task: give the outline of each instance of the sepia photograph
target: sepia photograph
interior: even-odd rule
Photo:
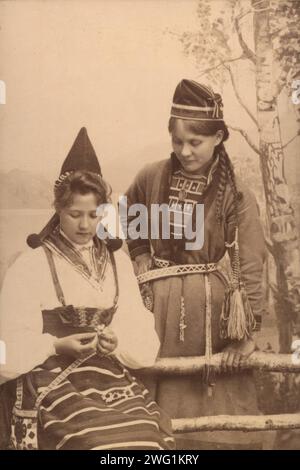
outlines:
[[[98,463],[133,466],[142,460],[143,464],[200,464],[200,451],[231,450],[300,450],[300,0],[0,0],[0,450],[13,457],[16,451],[99,450]]]

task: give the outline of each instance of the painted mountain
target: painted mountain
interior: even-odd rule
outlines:
[[[27,171],[15,169],[8,172],[9,173],[0,172],[0,209],[23,209],[27,208],[34,209],[46,209],[51,207],[53,196],[52,184],[44,177]]]

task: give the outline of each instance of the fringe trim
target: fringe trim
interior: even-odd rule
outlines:
[[[220,333],[222,338],[226,338],[240,340],[246,337],[250,337],[251,333],[256,327],[256,321],[254,316],[244,286],[236,288],[231,288],[226,292],[223,304],[220,322]]]
[[[241,281],[240,258],[239,253],[238,232],[238,228],[236,225],[234,240],[230,243],[225,243],[226,247],[234,250],[231,257],[232,263],[232,281],[231,285],[225,294],[220,321],[220,336],[223,338],[228,338],[234,340],[240,340],[251,335],[251,333],[256,327],[256,321],[251,308],[244,285]]]

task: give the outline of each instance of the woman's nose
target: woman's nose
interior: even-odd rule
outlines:
[[[81,229],[87,229],[89,226],[88,222],[88,218],[84,216],[80,218],[79,227]]]
[[[181,154],[183,157],[187,157],[190,156],[191,152],[190,146],[188,144],[184,144],[182,148],[182,150]]]

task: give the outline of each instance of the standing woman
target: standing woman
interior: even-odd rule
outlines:
[[[229,134],[223,118],[221,96],[205,86],[189,80],[181,80],[175,91],[169,123],[173,152],[170,158],[149,164],[141,170],[127,192],[128,206],[135,203],[144,203],[151,215],[151,204],[167,204],[169,212],[170,238],[128,240],[129,251],[137,266],[137,274],[148,305],[154,314],[156,327],[161,342],[160,357],[168,357],[205,355],[208,363],[212,353],[223,351],[222,373],[214,377],[208,368],[203,378],[175,376],[149,380],[145,379],[160,406],[173,418],[228,414],[258,414],[256,396],[252,374],[248,371],[233,375],[242,363],[256,348],[252,333],[260,327],[262,304],[262,276],[265,246],[255,196],[235,175],[232,164],[224,146]],[[259,448],[259,436],[237,432],[186,433],[181,439],[181,448]],[[183,232],[189,220],[195,229],[196,206],[204,203],[204,242],[202,248],[188,250],[184,236],[180,240],[175,236]],[[232,282],[230,286],[220,271],[217,264],[228,250],[231,259],[232,271]],[[178,212],[186,215],[180,223],[174,217]]]
[[[109,190],[102,177],[99,164],[85,128],[82,127],[64,163],[54,189],[56,214],[39,235],[30,235],[28,242],[34,249],[22,254],[8,272],[4,282],[1,300],[1,339],[5,342],[7,363],[0,367],[1,381],[16,379],[16,398],[12,419],[11,446],[16,449],[105,449],[171,449],[174,442],[170,434],[169,420],[163,416],[157,406],[150,398],[149,393],[128,371],[127,367],[134,369],[151,366],[155,360],[159,345],[152,314],[144,308],[129,258],[122,250],[113,252],[115,247],[96,237],[98,205],[109,202]]]

